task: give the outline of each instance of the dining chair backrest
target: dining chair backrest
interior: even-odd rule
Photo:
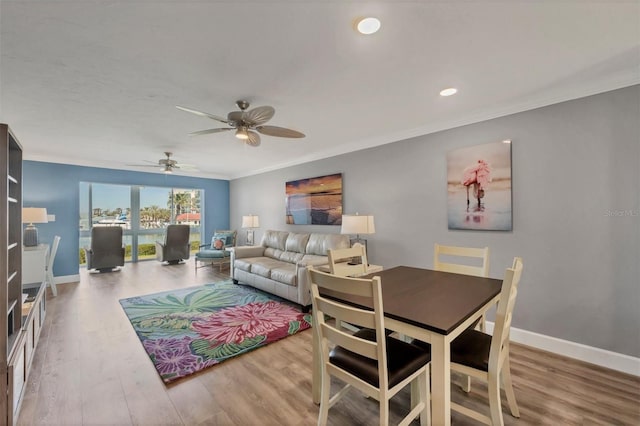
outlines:
[[[495,325],[492,335],[470,328],[464,331],[451,343],[451,370],[456,372],[475,377],[487,383],[487,390],[489,394],[489,401],[490,417],[477,410],[452,402],[452,409],[486,424],[504,425],[501,398],[501,383],[512,415],[518,419],[520,415],[516,400],[510,370],[510,330],[513,311],[523,268],[523,262],[521,258],[515,257],[511,268],[506,269],[503,281],[497,309]],[[468,382],[465,391],[469,391]]]
[[[434,250],[434,269],[440,271],[456,273],[484,277],[489,277],[489,247],[480,248],[476,248],[452,246],[445,246],[436,243]],[[447,262],[442,260],[442,256],[449,256],[453,258],[465,258],[477,261],[479,260],[481,265],[477,266],[466,264]]]
[[[512,268],[508,268],[505,272],[498,305],[496,315],[489,357],[489,369],[498,367],[504,358],[503,352],[509,348],[510,329],[511,325],[514,306],[518,291],[518,287],[521,277],[523,266],[522,258],[516,257],[513,262]]]
[[[55,258],[61,238],[60,236],[55,236],[53,241],[47,262],[47,271],[52,271],[53,266]]]
[[[383,315],[381,284],[380,277],[374,277],[370,279],[343,277],[321,272],[310,267],[309,271],[311,286],[314,322],[318,327],[320,335],[321,350],[323,363],[328,363],[331,346],[336,345],[363,356],[378,361],[378,370],[380,381],[380,387],[386,387],[387,369],[385,341],[385,332],[383,324]],[[364,328],[375,329],[377,341],[373,342],[356,337],[336,327],[334,323],[325,321],[326,316],[340,319]],[[372,301],[373,310],[358,308],[339,301],[321,295],[320,289],[367,298]]]
[[[309,266],[307,277],[311,285],[314,327],[319,349],[322,368],[321,396],[318,425],[325,426],[327,422],[329,408],[353,387],[379,402],[380,425],[389,425],[389,400],[402,389],[410,384],[418,392],[412,400],[412,409],[400,423],[406,425],[420,415],[421,425],[428,425],[430,416],[429,375],[430,352],[385,335],[381,280],[378,276],[368,279],[344,277],[318,271]],[[360,327],[355,333],[345,332],[334,321],[327,321],[327,318],[338,318]],[[331,376],[336,377],[347,384],[331,398]],[[351,305],[339,299],[357,295],[358,306]]]
[[[346,277],[356,277],[364,275],[367,273],[367,269],[368,261],[365,248],[362,244],[356,243],[352,248],[336,249],[332,249],[328,250],[328,256],[331,274]],[[356,262],[352,261],[357,258]]]
[[[57,289],[54,280],[53,270],[53,266],[61,237],[59,236],[55,236],[50,250],[49,256],[47,260],[46,270],[47,280],[48,281],[53,294],[55,297],[57,294]]]

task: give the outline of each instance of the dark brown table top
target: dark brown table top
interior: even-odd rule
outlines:
[[[404,266],[399,266],[368,275],[364,278],[376,276],[381,277],[383,304],[385,316],[436,332],[440,334],[447,335],[501,292],[502,280],[443,272]],[[339,298],[360,305],[371,306],[366,299],[362,298],[340,295]]]

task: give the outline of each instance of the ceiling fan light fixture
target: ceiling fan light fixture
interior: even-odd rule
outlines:
[[[457,93],[457,89],[452,87],[451,88],[447,88],[442,90],[440,93],[440,95],[444,97],[451,96]]]
[[[358,32],[364,35],[370,35],[376,33],[380,29],[381,25],[380,20],[374,17],[366,17],[362,18],[358,18],[356,21],[356,28]]]
[[[236,130],[235,137],[242,140],[246,140],[249,139],[249,136],[247,132],[246,128],[239,128]]]
[[[172,174],[172,167],[168,165],[166,165],[163,170],[164,173],[167,174]]]

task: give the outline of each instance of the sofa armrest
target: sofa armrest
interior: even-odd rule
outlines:
[[[296,262],[296,275],[298,290],[298,303],[303,306],[307,306],[311,304],[311,290],[310,283],[308,277],[308,266],[318,266],[313,264],[317,262]]]
[[[232,257],[236,258],[259,257],[264,255],[265,247],[261,246],[239,246],[230,248],[229,248],[232,253]]]

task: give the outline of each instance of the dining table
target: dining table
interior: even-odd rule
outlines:
[[[365,276],[364,279],[379,276],[381,280],[384,315],[384,327],[408,337],[431,343],[431,386],[432,424],[439,426],[451,425],[451,415],[450,343],[467,328],[471,326],[488,310],[498,302],[503,280],[438,271],[422,268],[406,266],[398,266]],[[314,329],[313,342],[313,367],[312,390],[314,403],[319,404],[321,388],[321,357],[319,351],[319,335]],[[331,296],[355,306],[372,307],[370,300],[337,292]]]

